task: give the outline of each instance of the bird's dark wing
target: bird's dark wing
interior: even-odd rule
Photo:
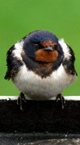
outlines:
[[[7,60],[6,58],[7,64],[7,71],[4,78],[9,80],[9,79],[13,78],[16,73],[18,72],[19,66],[23,65],[22,64],[22,62],[13,55],[13,50],[15,49],[14,44],[9,50],[7,53]]]
[[[76,74],[77,76],[77,73],[74,66],[75,60],[75,55],[71,47],[69,46],[68,45],[69,51],[71,56],[69,60],[68,59],[64,59],[63,63],[65,70],[69,73],[73,75]]]

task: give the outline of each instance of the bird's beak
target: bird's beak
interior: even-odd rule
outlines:
[[[45,47],[44,50],[49,51],[53,51],[53,47],[49,46],[47,47]]]

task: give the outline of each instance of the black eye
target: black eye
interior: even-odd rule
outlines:
[[[36,42],[35,45],[35,47],[38,47],[39,46]]]
[[[34,47],[37,49],[39,49],[39,44],[38,43],[34,43]]]

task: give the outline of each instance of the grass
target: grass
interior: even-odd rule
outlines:
[[[16,42],[22,38],[24,36],[30,32],[36,30],[40,29],[52,31],[54,33],[60,38],[64,38],[67,44],[69,44],[73,49],[75,53],[76,59],[75,66],[78,73],[78,79],[75,83],[65,90],[64,90],[63,94],[67,96],[68,95],[80,95],[79,87],[80,85],[80,75],[79,77],[80,71],[79,66],[80,58],[79,54],[80,50],[80,11],[79,5],[80,7],[80,1],[78,0],[70,0],[55,0],[57,1],[51,0],[26,0],[28,1],[15,0],[9,1],[11,0],[5,1],[5,2],[1,0],[0,3],[0,59],[1,57],[0,66],[0,95],[18,95],[19,92],[18,91],[14,86],[11,81],[8,81],[4,80],[4,76],[6,71],[6,53],[9,48]]]

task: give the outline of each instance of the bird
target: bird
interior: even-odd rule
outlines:
[[[62,95],[63,90],[67,88],[69,86],[77,79],[77,73],[75,69],[75,55],[73,49],[67,44],[65,42],[63,38],[61,39],[57,38],[57,36],[51,32],[50,32],[46,30],[36,30],[32,32],[31,32],[24,37],[19,41],[12,46],[7,52],[6,62],[7,68],[7,70],[4,78],[8,80],[10,80],[11,79],[13,83],[20,92],[19,98],[24,98],[32,100],[39,100],[37,101],[44,100],[49,100],[55,97],[56,97],[56,100],[60,99],[61,100],[62,108],[64,108],[64,98]],[[20,103],[20,108],[22,111],[22,103]]]

